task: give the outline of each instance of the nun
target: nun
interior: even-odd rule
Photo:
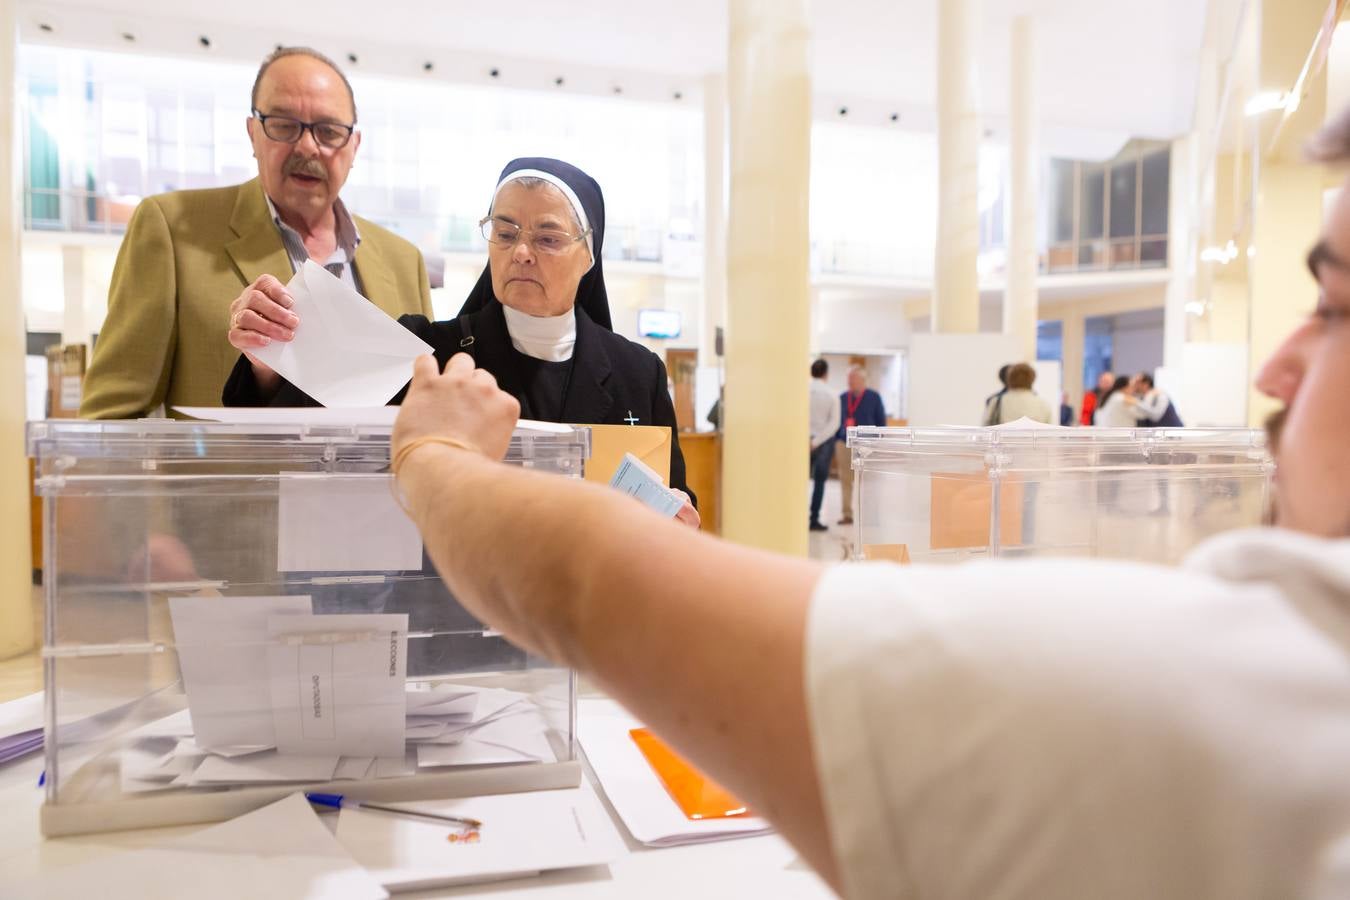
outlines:
[[[700,521],[689,489],[664,364],[652,351],[613,332],[603,271],[604,201],[598,182],[567,162],[546,158],[520,158],[509,163],[500,176],[488,213],[479,224],[488,245],[488,263],[455,319],[435,322],[418,315],[403,315],[398,321],[432,346],[441,368],[456,353],[465,352],[520,402],[522,418],[578,424],[638,424],[672,428],[671,486],[685,495],[686,503],[676,518],[696,528]],[[242,353],[222,393],[225,406],[314,406],[317,402],[248,354],[272,340],[290,340],[303,323],[287,328],[283,323],[291,316],[278,300],[289,299],[281,282],[269,278],[249,294],[243,307],[258,313],[256,317],[233,316],[229,342]],[[400,404],[406,387],[390,403]]]

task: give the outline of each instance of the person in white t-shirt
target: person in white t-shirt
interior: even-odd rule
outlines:
[[[1308,262],[1320,286],[1317,309],[1266,362],[1256,385],[1285,408],[1272,424],[1278,466],[1276,527],[1227,534],[1202,545],[1181,568],[1088,560],[995,561],[962,566],[823,565],[734,545],[663,522],[631,500],[593,485],[500,465],[517,413],[516,402],[460,355],[438,376],[433,360],[421,358],[393,434],[394,470],[433,560],[462,604],[517,643],[586,673],[711,775],[768,818],[831,885],[848,897],[1031,900],[1350,898],[1350,442],[1342,401],[1350,386],[1350,192],[1343,191]],[[1349,115],[1316,142],[1323,155],[1350,161]]]

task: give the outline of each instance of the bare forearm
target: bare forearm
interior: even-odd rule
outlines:
[[[710,539],[664,520],[627,498],[594,486],[505,467],[464,451],[436,448],[413,453],[399,478],[434,561],[454,593],[473,610],[514,610],[518,614],[507,635],[591,675],[616,698],[778,826],[816,868],[832,881],[833,866],[811,748],[804,681],[804,651],[807,608],[820,569],[809,563],[783,559]]]

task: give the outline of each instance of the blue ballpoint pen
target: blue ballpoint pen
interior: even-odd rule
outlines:
[[[476,829],[482,827],[482,822],[476,819],[400,808],[350,799],[341,794],[305,792],[306,799],[314,805],[342,809],[358,809],[373,810],[393,814],[453,823]]]

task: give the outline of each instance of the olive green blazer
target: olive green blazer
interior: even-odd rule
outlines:
[[[240,353],[228,344],[229,304],[261,274],[271,274],[285,283],[293,276],[291,263],[269,211],[258,179],[239,185],[215,189],[179,191],[145,198],[137,207],[129,223],[112,276],[107,315],[85,380],[80,416],[91,418],[139,418],[161,406],[220,406],[223,386]],[[427,268],[417,247],[383,228],[354,216],[361,238],[353,261],[364,295],[393,318],[406,314],[432,315]]]

